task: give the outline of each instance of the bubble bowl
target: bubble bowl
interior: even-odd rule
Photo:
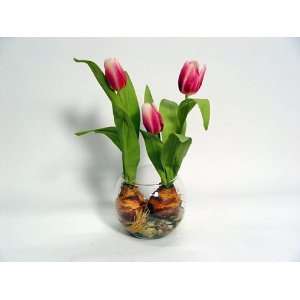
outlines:
[[[178,177],[167,185],[159,184],[159,179],[156,174],[154,169],[149,164],[138,169],[137,183],[129,184],[124,181],[123,177],[119,178],[116,184],[115,191],[115,197],[116,210],[120,221],[130,235],[137,238],[154,239],[163,237],[167,235],[175,229],[182,219],[184,214],[183,185],[181,181]]]

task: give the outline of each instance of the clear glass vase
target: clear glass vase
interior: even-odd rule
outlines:
[[[116,200],[116,209],[121,223],[129,234],[138,238],[154,239],[163,237],[173,231],[182,219],[184,214],[183,189],[183,185],[180,179],[176,178],[172,183],[166,186],[159,183],[159,178],[151,165],[147,165],[138,169],[137,183],[130,185],[125,183],[122,177],[118,179],[115,190]]]

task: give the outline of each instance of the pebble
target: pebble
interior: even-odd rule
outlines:
[[[166,235],[175,228],[182,218],[184,209],[182,207],[178,215],[165,219],[154,217],[150,215],[148,221],[140,232],[133,234],[137,237],[142,238],[149,238],[149,239],[162,237]]]

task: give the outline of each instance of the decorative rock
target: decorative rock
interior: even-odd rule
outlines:
[[[157,230],[154,228],[146,228],[148,229],[144,229],[142,232],[143,235],[148,238],[152,238],[157,234]]]

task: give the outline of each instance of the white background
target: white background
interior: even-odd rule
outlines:
[[[299,260],[300,209],[299,196],[299,112],[300,108],[299,61],[300,44],[299,39],[122,39],[0,39],[1,160],[0,203],[0,260],[5,261],[51,260],[58,261],[113,261],[220,260]],[[119,151],[104,137],[95,135],[78,138],[72,134],[77,130],[112,125],[111,106],[86,66],[72,62],[73,57],[93,59],[101,65],[104,57],[117,56],[131,75],[141,102],[145,84],[149,84],[157,103],[163,97],[178,101],[182,98],[177,89],[177,77],[184,60],[194,58],[207,64],[208,70],[199,97],[210,99],[212,107],[211,125],[207,132],[202,131],[199,113],[195,108],[189,117],[188,132],[194,141],[181,169],[181,177],[185,183],[187,204],[185,219],[173,234],[161,240],[147,241],[130,238],[122,233],[113,212],[113,186],[121,166]]]

